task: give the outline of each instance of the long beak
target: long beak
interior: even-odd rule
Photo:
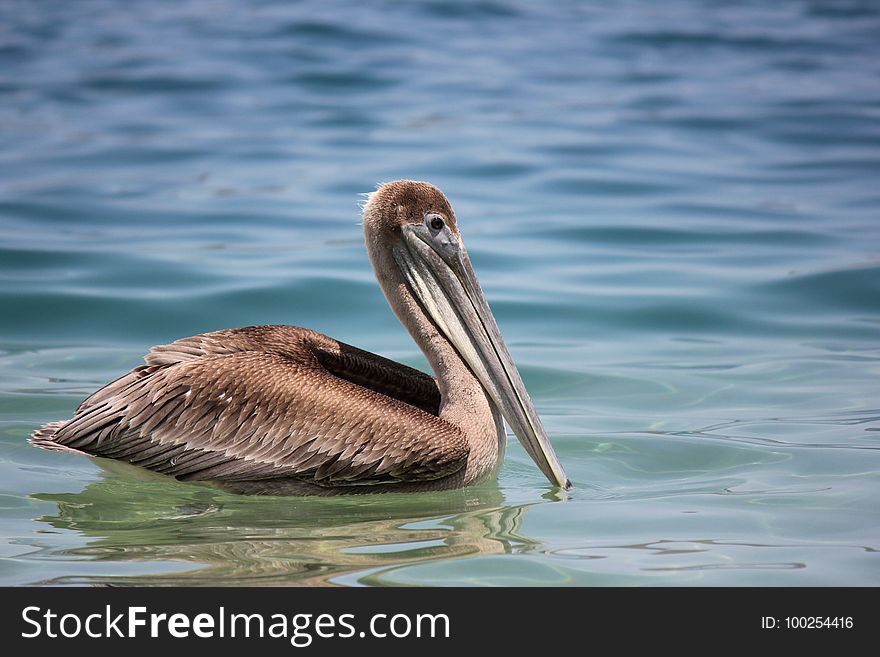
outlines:
[[[452,343],[498,408],[523,446],[550,482],[567,490],[571,485],[548,439],[542,424],[505,343],[475,275],[463,243],[446,228],[443,235],[433,235],[425,225],[415,224],[402,226],[403,239],[394,249],[394,257],[414,293],[438,327]]]

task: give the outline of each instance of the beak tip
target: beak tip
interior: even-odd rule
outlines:
[[[571,479],[566,478],[562,488],[565,490],[569,490],[572,488],[572,484],[570,480]]]

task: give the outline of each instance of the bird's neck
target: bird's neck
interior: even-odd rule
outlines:
[[[441,397],[440,417],[461,429],[466,435],[471,448],[466,480],[475,481],[494,469],[502,455],[506,438],[500,413],[479,382],[451,344],[428,317],[409,289],[392,256],[385,250],[375,253],[368,243],[368,248],[377,278],[393,310],[423,352],[435,374]]]

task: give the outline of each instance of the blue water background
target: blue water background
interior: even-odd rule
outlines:
[[[32,584],[821,585],[880,585],[880,211],[880,6],[872,2],[528,2],[524,0],[393,2],[248,2],[228,0],[4,2],[0,17],[0,584]],[[425,360],[386,306],[364,252],[357,201],[377,183],[401,177],[431,180],[454,202],[475,268],[574,487],[569,496],[555,494],[513,438],[499,480],[457,493],[330,500],[239,497],[29,447],[26,436],[43,422],[66,418],[86,395],[138,363],[150,346],[203,331],[265,323],[299,324],[424,369]]]

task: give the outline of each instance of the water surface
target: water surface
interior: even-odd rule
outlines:
[[[880,470],[880,46],[880,12],[874,2],[612,3],[438,0],[414,3],[177,1],[171,2],[0,2],[0,584],[667,585],[880,585],[878,478]],[[137,364],[151,345],[219,328],[268,323],[303,325],[420,368],[427,364],[388,308],[372,276],[360,233],[357,197],[378,182],[403,177],[431,180],[450,194],[477,272],[574,488],[568,495],[555,494],[514,439],[498,481],[450,493],[327,499],[248,498],[31,448],[25,437],[43,422],[66,418],[87,394]]]

